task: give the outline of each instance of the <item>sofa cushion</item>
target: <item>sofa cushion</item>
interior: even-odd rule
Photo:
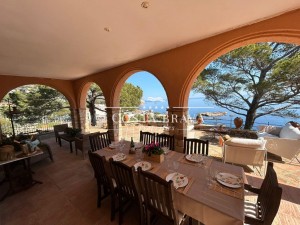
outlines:
[[[280,138],[295,139],[300,139],[300,132],[298,128],[296,128],[289,123],[287,123],[281,130],[280,134]]]
[[[265,147],[266,141],[262,139],[255,139],[237,138],[233,138],[225,142],[226,145],[233,146],[245,147],[247,148],[264,149]]]
[[[274,138],[278,138],[280,137],[266,132],[261,132],[256,134],[259,136],[257,137],[262,138],[269,137]]]

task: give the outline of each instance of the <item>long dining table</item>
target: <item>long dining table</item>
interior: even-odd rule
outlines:
[[[180,173],[188,177],[189,182],[188,182],[187,186],[176,189],[174,199],[176,208],[181,212],[207,225],[239,225],[243,224],[244,218],[244,186],[238,189],[240,190],[228,188],[222,185],[208,185],[208,178],[207,167],[211,170],[233,174],[239,177],[243,180],[243,184],[247,182],[243,168],[238,166],[223,163],[216,160],[211,157],[206,157],[202,163],[195,163],[187,161],[184,154],[170,150],[165,156],[165,160],[161,163],[150,161],[151,165],[151,169],[149,171],[165,179],[170,172],[170,166],[175,160],[179,166],[176,172]],[[97,151],[95,153],[105,157],[107,160],[118,153],[122,152],[126,155],[126,159],[121,162],[129,166],[134,166],[140,159],[134,154],[129,154],[129,141],[121,152],[119,147],[113,148],[107,147]],[[235,191],[237,194],[235,197]],[[146,161],[145,157],[143,160]]]

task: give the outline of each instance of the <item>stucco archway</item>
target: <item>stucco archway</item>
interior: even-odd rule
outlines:
[[[219,57],[233,50],[246,45],[253,44],[260,42],[278,42],[291,43],[300,45],[300,31],[290,31],[282,30],[284,31],[279,31],[256,33],[251,34],[244,36],[238,37],[227,42],[214,48],[210,51],[203,57],[202,57],[190,72],[186,79],[186,80],[183,86],[182,94],[180,99],[181,105],[188,107],[188,100],[191,89],[194,82],[204,68],[213,61]]]
[[[64,123],[70,123],[70,118],[72,118],[72,110],[70,106],[70,102],[64,94],[49,85],[32,83],[29,84],[21,85],[9,90],[0,100],[4,107],[3,116],[11,120],[11,124],[8,127],[12,127],[13,135],[21,133],[27,133],[39,131],[40,132],[48,132],[53,129],[53,125]],[[10,110],[15,107],[19,113],[14,114],[6,113]],[[7,120],[3,118],[3,122],[5,125],[7,131]],[[15,91],[18,95],[14,95]]]
[[[89,125],[88,126],[87,121],[86,114],[87,114],[86,99],[88,92],[92,84],[96,84],[101,90],[103,94],[105,102],[106,105],[107,103],[107,99],[104,92],[103,92],[101,87],[97,82],[91,81],[87,81],[89,82],[82,83],[82,84],[79,90],[80,90],[78,93],[77,100],[79,108],[79,113],[80,127],[85,131],[91,131],[88,129]]]

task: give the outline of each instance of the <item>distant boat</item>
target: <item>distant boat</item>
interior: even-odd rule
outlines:
[[[203,113],[199,113],[203,116],[210,117],[217,117],[224,116],[228,113],[226,112],[207,112]]]

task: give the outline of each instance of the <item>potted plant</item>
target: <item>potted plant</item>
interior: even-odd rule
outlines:
[[[163,149],[159,146],[159,143],[152,142],[152,143],[145,146],[144,145],[143,151],[145,155],[145,157],[149,160],[160,163],[164,161],[164,153]]]

